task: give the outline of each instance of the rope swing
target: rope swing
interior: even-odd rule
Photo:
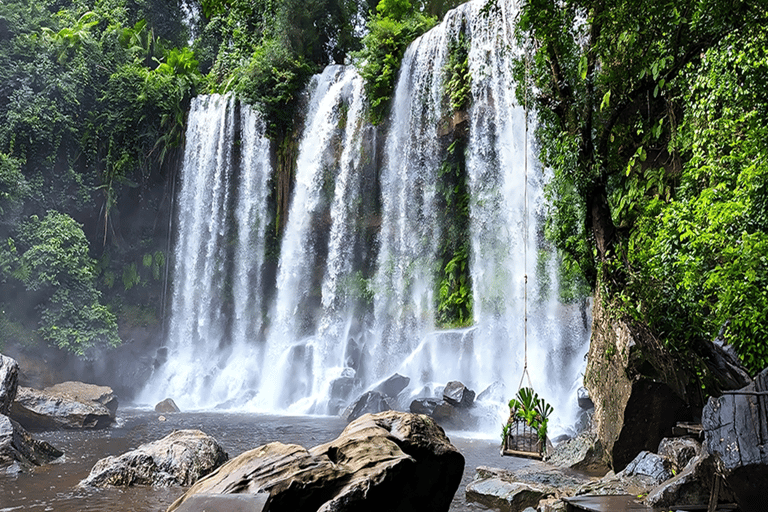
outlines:
[[[528,249],[528,239],[527,241],[529,215],[528,210],[528,156],[529,128],[528,115],[529,111],[528,100],[528,87],[527,80],[529,68],[529,61],[527,51],[525,55],[524,94],[525,134],[524,149],[524,212],[523,225],[524,259],[524,364],[523,371],[520,382],[518,387],[518,391],[522,388],[524,380],[527,376],[528,382],[528,387],[532,388],[531,378],[528,369],[528,311],[527,307],[528,299],[528,278],[527,271]]]

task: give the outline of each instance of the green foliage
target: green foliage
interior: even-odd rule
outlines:
[[[469,232],[470,198],[467,180],[465,156],[466,138],[462,135],[458,136],[447,149],[446,158],[441,167],[437,184],[437,201],[441,228],[436,274],[438,278],[436,294],[437,299],[435,320],[438,326],[450,328],[470,326],[473,321],[473,297],[469,262],[470,258]]]
[[[674,350],[695,349],[698,340],[715,338],[722,328],[725,339],[734,346],[751,372],[757,372],[768,365],[768,252],[768,161],[764,150],[768,145],[768,130],[764,122],[768,104],[764,84],[768,74],[768,40],[761,29],[730,34],[721,44],[707,51],[701,69],[687,73],[681,80],[682,101],[686,104],[686,116],[679,129],[678,145],[690,157],[683,170],[675,198],[659,195],[648,201],[631,237],[632,293],[639,299],[635,308],[627,308],[637,317],[655,326]]]
[[[368,33],[363,39],[363,49],[354,54],[361,75],[365,82],[365,88],[371,108],[370,118],[373,123],[378,124],[384,119],[393,93],[401,61],[407,47],[412,41],[435,25],[437,20],[414,10],[408,1],[397,0],[390,2],[380,2],[377,8],[377,14],[368,20]]]
[[[40,313],[39,331],[46,342],[83,356],[90,347],[98,344],[116,345],[120,342],[114,315],[100,303],[101,293],[95,288],[96,274],[96,262],[88,255],[88,243],[80,226],[69,216],[51,210],[43,219],[33,216],[20,226],[15,239],[9,239],[7,247],[3,249],[0,259],[10,263],[3,266],[4,277],[11,277],[20,282],[31,297],[35,297]]]
[[[445,66],[446,78],[445,90],[449,97],[450,107],[452,111],[456,112],[465,110],[469,107],[469,103],[471,99],[471,75],[469,69],[468,57],[469,51],[469,41],[462,30],[459,34],[458,39],[449,41],[449,56],[448,61]]]
[[[301,56],[297,56],[278,40],[266,38],[255,50],[248,63],[242,70],[236,86],[239,95],[263,110],[269,122],[269,130],[273,135],[286,132],[293,122],[294,109],[285,107],[293,102],[312,74],[312,68]]]
[[[523,3],[518,26],[526,54],[517,64],[519,102],[535,97],[541,160],[555,173],[546,190],[552,208],[545,233],[555,244],[571,271],[577,267],[591,288],[599,282],[609,296],[623,300],[623,313],[643,323],[674,351],[696,350],[702,341],[713,338],[724,325],[724,336],[735,345],[752,372],[766,365],[766,285],[763,256],[765,247],[764,150],[765,88],[758,84],[766,81],[764,26],[768,17],[765,5],[750,2],[718,0],[711,2],[591,2],[528,0]]]
[[[12,210],[18,207],[23,200],[29,195],[29,186],[24,176],[21,172],[21,162],[7,155],[0,153],[0,221]]]
[[[523,421],[530,427],[535,430],[542,441],[542,446],[545,451],[546,447],[546,438],[549,418],[554,410],[553,407],[542,398],[531,388],[524,387],[518,390],[517,396],[509,401],[510,417],[519,419]],[[503,432],[501,437],[506,438],[505,432]]]

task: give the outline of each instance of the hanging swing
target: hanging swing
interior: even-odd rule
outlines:
[[[516,397],[509,401],[510,413],[508,421],[503,427],[501,455],[542,459],[547,447],[547,439],[546,435],[548,418],[552,411],[551,405],[537,395],[533,389],[528,368],[528,345],[527,340],[528,328],[528,293],[527,257],[528,249],[527,237],[528,231],[528,108],[528,92],[526,83],[524,106],[525,114],[525,127],[524,166],[525,172],[524,195],[524,220],[523,224],[524,268],[524,365]],[[529,60],[526,52],[525,80],[527,81]],[[528,387],[523,387],[523,383],[527,377]]]

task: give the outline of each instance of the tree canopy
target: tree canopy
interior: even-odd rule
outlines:
[[[627,2],[527,0],[522,4],[518,28],[527,55],[519,61],[520,97],[530,93],[536,100],[541,158],[555,172],[548,191],[552,206],[547,232],[568,260],[576,263],[591,286],[601,286],[624,303],[624,313],[644,323],[674,351],[693,350],[720,333],[737,348],[751,372],[766,366],[765,329],[768,307],[766,299],[765,230],[765,94],[762,85],[766,80],[764,32],[768,15],[765,5],[744,1],[675,1]]]

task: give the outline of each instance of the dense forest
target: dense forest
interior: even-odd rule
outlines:
[[[384,124],[400,62],[407,46],[460,1],[358,0],[208,0],[201,3],[163,0],[3,0],[0,13],[0,343],[49,344],[84,357],[93,357],[93,348],[118,346],[126,326],[162,324],[175,178],[183,145],[186,114],[193,95],[232,92],[264,113],[279,159],[288,159],[300,93],[312,75],[330,63],[353,63],[365,80],[370,121]],[[600,290],[617,314],[643,325],[707,383],[700,344],[720,336],[735,347],[751,373],[768,365],[768,39],[768,9],[759,2],[728,0],[571,1],[523,0],[517,23],[521,53],[516,65],[518,101],[535,112],[540,156],[553,175],[547,190],[550,208],[546,235],[562,255],[563,300]],[[493,16],[495,1],[488,0],[483,11]]]

